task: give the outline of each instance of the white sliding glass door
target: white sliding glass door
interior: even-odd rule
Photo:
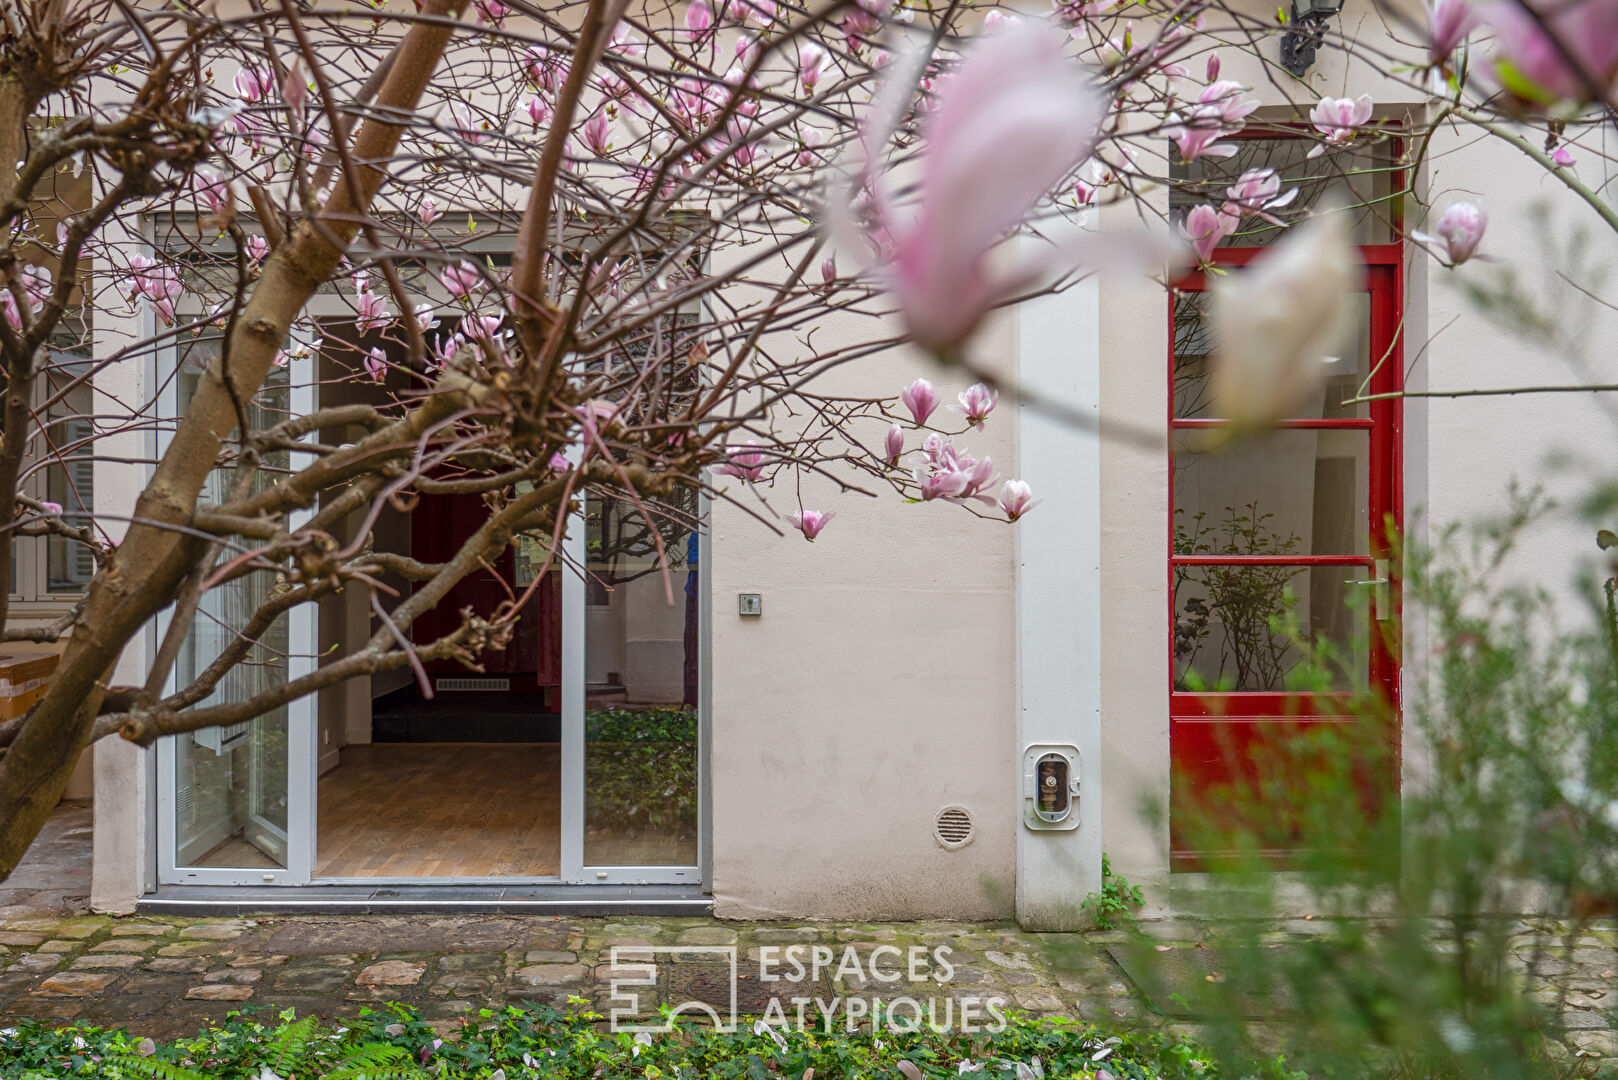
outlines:
[[[309,881],[313,847],[315,735],[314,698],[304,698],[240,723],[162,738],[158,745],[159,882],[166,884],[297,884]],[[313,605],[299,605],[261,628],[248,624],[277,583],[271,575],[259,571],[221,584],[205,592],[169,679],[168,694],[200,684],[208,688],[193,707],[250,700],[314,669],[315,615]],[[253,427],[272,425],[291,412],[312,408],[313,389],[306,359],[275,370],[248,409]],[[217,346],[194,341],[169,352],[163,415],[178,416],[184,410]],[[292,461],[283,451],[265,460],[257,485],[271,484]],[[203,500],[222,500],[231,481],[231,470],[219,469],[210,476]],[[209,668],[228,648],[248,646],[243,658],[216,679]],[[159,620],[158,640],[168,631],[168,614]]]

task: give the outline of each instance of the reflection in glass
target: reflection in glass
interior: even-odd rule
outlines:
[[[1293,203],[1274,212],[1284,221],[1294,219],[1307,209],[1320,209],[1334,204],[1353,217],[1352,239],[1359,245],[1396,243],[1395,216],[1402,191],[1396,141],[1390,139],[1335,149],[1312,159],[1306,155],[1320,143],[1308,138],[1278,137],[1221,140],[1238,148],[1231,158],[1199,157],[1188,163],[1175,161],[1171,166],[1170,215],[1178,222],[1198,203],[1224,204],[1228,189],[1248,169],[1275,168],[1282,178],[1281,192],[1298,191]],[[1288,230],[1255,214],[1244,218],[1237,232],[1221,241],[1221,246],[1263,246],[1279,240]]]
[[[699,647],[701,534],[695,529],[695,496],[688,492],[669,503],[646,503],[645,512],[628,502],[591,496],[586,501],[588,573],[586,620],[585,814],[584,863],[593,866],[694,866],[697,862]],[[657,555],[659,539],[668,562],[667,584]]]
[[[1176,690],[1279,691],[1287,689],[1286,676],[1301,659],[1294,637],[1332,648],[1333,690],[1363,689],[1364,656],[1369,636],[1363,597],[1355,596],[1349,582],[1370,577],[1370,567],[1260,565],[1182,566],[1175,568],[1174,685]]]
[[[284,705],[246,722],[176,736],[176,864],[190,867],[281,868],[287,867],[289,710]],[[238,641],[240,633],[276,584],[273,576],[258,573],[241,576],[206,592],[176,663],[178,686],[188,686],[228,647]],[[229,669],[199,706],[243,701],[287,681],[288,617],[284,614],[253,642],[242,662]],[[284,418],[291,403],[286,371],[278,368],[249,407],[249,421],[256,430]],[[181,411],[194,392],[210,354],[204,346],[195,345],[184,355],[178,377]],[[287,453],[266,454],[256,485],[269,485],[288,464]],[[230,471],[223,468],[212,473],[202,496],[207,501],[221,501],[230,482]]]
[[[1174,406],[1176,419],[1216,419],[1222,415],[1209,389],[1208,376],[1215,345],[1206,315],[1209,293],[1186,291],[1173,294]],[[1343,345],[1339,356],[1321,358],[1326,371],[1320,388],[1309,401],[1302,402],[1292,415],[1292,419],[1323,419],[1364,418],[1370,415],[1367,401],[1345,406],[1345,401],[1358,395],[1371,373],[1369,293],[1355,293],[1354,337]],[[1242,268],[1230,267],[1229,273],[1243,273]]]
[[[1247,555],[1272,558],[1305,555],[1366,555],[1369,549],[1369,444],[1367,431],[1287,429],[1237,443],[1219,444],[1209,431],[1180,429],[1173,433],[1175,555]]]

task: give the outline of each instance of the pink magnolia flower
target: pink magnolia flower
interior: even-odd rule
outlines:
[[[274,77],[268,68],[249,65],[238,70],[233,81],[236,92],[241,99],[250,104],[255,104],[264,100],[274,91]]]
[[[465,260],[443,269],[439,279],[451,296],[456,299],[464,299],[481,283],[482,277],[477,267]]]
[[[1234,145],[1217,142],[1220,138],[1238,133],[1245,125],[1246,119],[1259,105],[1259,100],[1242,97],[1247,88],[1237,82],[1216,80],[1202,91],[1197,102],[1181,114],[1174,115],[1164,131],[1178,146],[1182,160],[1189,162],[1199,157],[1231,157],[1238,151]]]
[[[1076,201],[1080,207],[1093,205],[1097,194],[1097,188],[1081,180],[1075,183],[1074,190]]]
[[[504,317],[499,315],[477,315],[467,320],[465,324],[467,336],[475,340],[491,341],[500,335],[504,324]]]
[[[835,256],[828,255],[821,263],[820,270],[823,284],[830,286],[836,281],[837,275]]]
[[[264,237],[255,235],[248,238],[245,247],[248,258],[254,262],[262,262],[269,254],[269,243]]]
[[[706,0],[690,0],[685,13],[684,22],[689,40],[699,40],[713,27],[714,19],[712,10]]]
[[[806,42],[800,47],[798,67],[800,82],[807,93],[813,94],[826,67],[827,55],[823,49],[811,42]]]
[[[1211,375],[1211,398],[1215,412],[1244,428],[1260,427],[1291,412],[1317,392],[1326,373],[1325,357],[1337,354],[1354,325],[1354,292],[1360,271],[1359,257],[1350,239],[1348,214],[1337,212],[1318,215],[1295,229],[1237,273],[1225,275],[1213,284],[1209,317],[1216,349]]]
[[[474,115],[470,108],[457,102],[449,105],[447,111],[449,119],[448,127],[451,132],[466,142],[472,144],[479,144],[486,140],[489,127],[488,122]]]
[[[1200,204],[1191,210],[1179,226],[1180,233],[1192,244],[1200,263],[1206,264],[1212,260],[1214,252],[1223,239],[1235,232],[1240,219],[1217,210],[1211,204]]]
[[[152,272],[158,265],[156,260],[140,254],[131,255],[128,261],[133,283],[132,296],[152,296],[154,279]]]
[[[302,71],[301,60],[294,60],[282,85],[281,93],[284,103],[295,113],[301,113],[308,97],[308,86]]]
[[[359,316],[356,323],[357,328],[363,333],[381,327],[388,321],[390,314],[386,309],[383,296],[370,291],[364,291],[356,297]]]
[[[879,226],[891,236],[893,257],[887,269],[889,286],[914,342],[944,355],[959,346],[974,330],[991,307],[1007,293],[1027,284],[1032,274],[1024,267],[1013,280],[991,276],[987,255],[1059,181],[1093,152],[1106,106],[1081,68],[1064,57],[1064,36],[1029,23],[1004,33],[974,41],[923,121],[924,152],[916,185],[917,203],[908,220],[900,221],[878,188],[874,200]],[[895,123],[903,109],[887,99],[912,92],[910,77],[905,73],[885,86],[871,112],[885,124]],[[867,183],[894,131],[872,126],[865,133]]]
[[[228,188],[223,178],[216,172],[206,169],[197,169],[196,174],[196,194],[211,214],[219,214],[225,207],[228,200]]]
[[[22,284],[26,295],[32,308],[37,309],[43,304],[50,291],[53,275],[48,267],[29,264],[22,269]]]
[[[992,506],[995,500],[981,493],[995,482],[992,459],[986,457],[980,460],[955,447],[951,441],[935,433],[926,440],[923,447],[926,459],[921,466],[911,474],[924,502],[940,498],[953,501],[974,500]]]
[[[61,504],[47,500],[41,500],[41,508],[44,513],[55,516],[61,516],[64,512]]]
[[[582,125],[581,136],[583,144],[596,157],[605,157],[610,151],[612,144],[612,133],[610,119],[604,110],[595,113]]]
[[[998,392],[981,383],[976,383],[965,391],[958,394],[959,405],[950,407],[964,416],[968,424],[981,431],[985,421],[998,402]]]
[[[1226,189],[1227,200],[1221,209],[1222,214],[1237,218],[1249,216],[1257,216],[1277,224],[1280,222],[1266,211],[1289,205],[1297,197],[1298,191],[1296,187],[1280,195],[1281,177],[1273,167],[1245,170],[1235,183]]]
[[[638,59],[645,54],[646,44],[634,38],[631,25],[627,22],[622,20],[615,26],[607,47],[607,49],[616,55],[631,59]]]
[[[1487,226],[1487,214],[1483,208],[1464,202],[1457,202],[1450,205],[1440,217],[1436,227],[1436,238],[1418,232],[1412,235],[1420,241],[1439,247],[1442,251],[1446,264],[1453,267],[1465,263],[1475,255]]]
[[[1221,69],[1221,63],[1219,53],[1216,51],[1209,54],[1206,63],[1205,77],[1208,83],[1216,83]]]
[[[1487,6],[1485,17],[1495,32],[1495,50],[1489,61],[1492,76],[1517,103],[1539,108],[1564,103],[1576,105],[1610,97],[1618,80],[1618,5],[1608,0],[1502,0]]]
[[[532,127],[536,129],[549,119],[551,111],[550,105],[542,96],[536,95],[529,98],[525,105],[525,109],[530,118]]]
[[[1480,22],[1480,7],[1471,0],[1430,0],[1427,6],[1428,36],[1428,46],[1427,57],[1430,64],[1442,64]]]
[[[894,423],[889,429],[885,437],[884,458],[887,465],[891,467],[896,466],[903,452],[904,440],[904,430],[900,424]]]
[[[785,517],[789,523],[802,532],[806,540],[813,542],[823,529],[835,516],[835,512],[830,511],[824,512],[806,510],[799,513],[789,514]]]
[[[857,51],[865,45],[865,40],[875,35],[881,28],[881,20],[875,15],[856,6],[846,9],[840,24],[851,51]]]
[[[1310,119],[1315,128],[1327,137],[1324,143],[1318,144],[1308,153],[1310,157],[1319,156],[1328,144],[1338,146],[1345,145],[1353,139],[1358,129],[1370,121],[1374,107],[1373,99],[1367,94],[1356,98],[1322,98],[1311,111]]]
[[[424,334],[436,326],[438,322],[435,305],[430,302],[423,302],[418,304],[413,308],[412,317],[419,331]]]
[[[1001,510],[1007,515],[1008,521],[1014,522],[1037,506],[1042,500],[1033,500],[1030,486],[1025,482],[1009,478],[1005,483],[1002,494],[998,500]]]
[[[364,359],[363,366],[372,381],[379,383],[383,381],[386,375],[386,353],[379,347],[372,347]]]
[[[548,462],[548,466],[552,471],[561,472],[565,472],[570,468],[570,464],[565,456],[559,452],[554,452]]]
[[[438,206],[432,197],[428,196],[422,199],[418,207],[418,218],[424,226],[430,226],[442,217],[444,212]]]
[[[499,27],[510,13],[512,9],[498,0],[475,0],[474,5],[476,15],[479,21],[494,27]]]
[[[0,314],[13,331],[20,331],[23,326],[22,318],[16,301],[9,289],[0,289]]]
[[[766,459],[764,454],[756,449],[757,444],[755,440],[747,440],[746,449],[735,446],[727,448],[727,461],[716,468],[715,472],[724,475],[729,475],[748,483],[755,483],[762,477]]]
[[[763,27],[768,27],[774,23],[778,16],[779,5],[776,0],[737,0],[737,5],[743,12],[745,18],[756,25]]]
[[[529,46],[523,65],[525,71],[532,82],[546,92],[554,93],[564,80],[559,78],[559,62],[544,49],[537,46]]]
[[[992,9],[985,15],[982,26],[982,32],[987,35],[1004,32],[1015,27],[1021,20],[1014,15],[1009,15],[998,9]]]
[[[598,399],[592,399],[579,406],[581,427],[587,438],[593,440],[612,423],[618,412],[618,404]]]
[[[919,378],[900,393],[900,401],[910,413],[917,428],[924,426],[938,404],[938,397],[931,383],[923,378]]]
[[[1559,146],[1551,153],[1551,160],[1558,168],[1572,168],[1575,163],[1575,158],[1569,147],[1564,144]]]
[[[286,350],[280,349],[272,358],[272,366],[278,368],[285,368],[290,361],[290,356]]]

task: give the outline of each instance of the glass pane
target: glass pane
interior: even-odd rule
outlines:
[[[1255,439],[1222,446],[1212,444],[1209,431],[1180,430],[1173,433],[1175,555],[1287,557],[1303,555],[1366,555],[1369,550],[1369,434],[1362,430],[1280,430]]]
[[[178,866],[281,869],[287,866],[289,716],[283,706],[249,721],[176,736],[176,862]],[[225,649],[238,641],[240,632],[277,583],[273,575],[253,572],[205,592],[175,667],[179,687],[190,685]],[[251,645],[241,663],[230,668],[198,706],[242,701],[286,682],[289,644],[289,616],[282,615]],[[285,369],[277,369],[249,408],[249,422],[257,429],[285,417],[291,401]],[[184,353],[177,378],[181,411],[186,407],[212,354],[208,345],[197,344]],[[267,455],[254,487],[270,485],[289,461],[286,452]],[[228,469],[211,474],[203,498],[215,501],[223,496],[231,477]]]
[[[67,392],[48,413],[45,451],[62,458],[44,469],[45,499],[63,507],[65,522],[74,525],[92,524],[94,468],[93,459],[93,395],[89,385],[80,385]],[[67,538],[53,535],[46,538],[48,592],[81,594],[94,574],[95,566],[89,547]],[[75,360],[72,354],[53,352],[53,369],[45,384],[52,397],[86,369],[88,356]]]
[[[593,866],[694,866],[697,862],[699,638],[700,594],[698,571],[700,535],[695,529],[695,497],[688,494],[685,505],[646,504],[667,556],[673,598],[670,604],[651,528],[634,504],[591,496],[586,503],[590,603],[586,607],[585,827],[584,863]]]
[[[1365,599],[1349,582],[1371,578],[1370,567],[1338,566],[1310,567],[1263,565],[1182,567],[1175,569],[1174,686],[1177,690],[1276,691],[1286,690],[1286,676],[1301,660],[1297,640],[1331,645],[1331,690],[1364,688],[1368,641]],[[1287,624],[1296,619],[1295,635]]]
[[[1318,144],[1314,139],[1284,138],[1223,139],[1239,149],[1231,158],[1200,157],[1188,163],[1171,163],[1170,216],[1177,222],[1199,203],[1223,204],[1229,197],[1227,191],[1245,171],[1273,167],[1281,176],[1280,194],[1297,189],[1295,200],[1273,212],[1282,222],[1298,218],[1301,211],[1334,202],[1354,217],[1353,238],[1357,244],[1383,244],[1397,242],[1397,232],[1393,224],[1400,194],[1395,142],[1390,139],[1329,151],[1311,160],[1307,155]],[[1256,215],[1248,215],[1235,233],[1223,240],[1221,246],[1263,246],[1277,241],[1287,230]]]
[[[1222,415],[1208,387],[1208,372],[1215,345],[1206,313],[1209,293],[1182,291],[1173,293],[1174,405],[1176,418],[1214,419]],[[1369,293],[1356,293],[1355,335],[1338,356],[1321,358],[1327,372],[1320,390],[1295,410],[1294,419],[1368,418],[1369,403],[1342,404],[1359,393],[1371,371]]]

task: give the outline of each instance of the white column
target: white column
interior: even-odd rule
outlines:
[[[94,748],[94,819],[91,904],[98,911],[125,913],[132,911],[137,897],[151,888],[155,880],[154,755],[114,735],[99,741]],[[114,434],[97,442],[94,469],[95,510],[101,527],[114,539],[123,536],[150,469],[138,462],[155,454],[155,436],[148,430]],[[153,333],[152,313],[131,311],[108,267],[96,263],[89,291],[93,293],[93,357],[98,364]],[[145,403],[156,384],[155,356],[148,350],[113,361],[95,375],[94,413],[112,416]],[[150,647],[150,628],[134,636],[114,667],[112,684],[137,684],[144,680]],[[149,250],[144,238],[116,218],[103,228],[103,240],[125,256]]]
[[[1096,281],[1088,279],[1061,292],[1022,304],[1016,310],[1016,377],[1034,396],[1089,416],[1091,423],[1082,427],[1025,403],[1017,408],[1017,474],[1044,503],[1015,525],[1018,691],[1016,763],[1017,865],[1016,913],[1022,926],[1039,929],[1071,929],[1082,925],[1080,903],[1100,886],[1101,841],[1100,636],[1100,457],[1094,422],[1099,418],[1099,307]],[[1035,831],[1023,822],[1023,750],[1032,743],[1076,745],[1080,755],[1079,825],[1071,830]],[[1024,239],[1023,256],[1034,257],[1045,244]]]

